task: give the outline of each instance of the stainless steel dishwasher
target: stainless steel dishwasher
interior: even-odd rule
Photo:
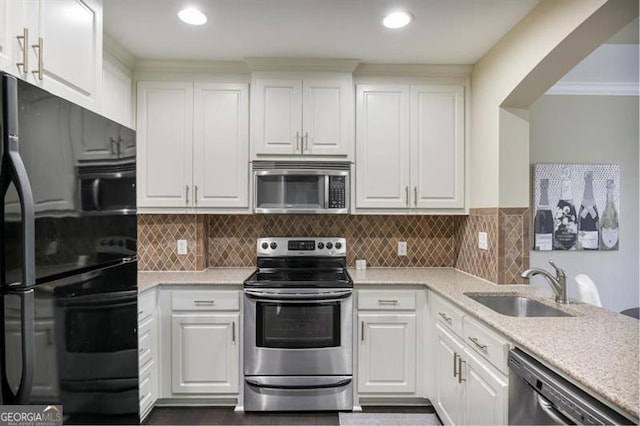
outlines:
[[[569,424],[602,425],[635,424],[628,419],[577,387],[548,368],[535,359],[517,348],[510,351],[508,362],[510,371],[509,380],[509,412],[508,416],[510,425],[558,425]]]

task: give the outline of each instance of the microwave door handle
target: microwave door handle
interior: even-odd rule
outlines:
[[[325,175],[325,179],[324,198],[324,209],[329,208],[329,197],[330,179],[330,175]]]
[[[100,203],[99,195],[100,193],[100,178],[95,178],[92,183],[92,198],[94,206],[97,211],[101,211],[102,209]]]

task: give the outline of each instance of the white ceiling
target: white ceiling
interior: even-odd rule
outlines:
[[[136,58],[166,60],[241,60],[246,57],[299,57],[350,58],[369,63],[462,64],[473,64],[518,22],[536,6],[539,0],[104,0],[104,27],[107,34]],[[404,29],[392,30],[384,28],[380,23],[385,14],[396,9],[409,10],[414,16],[414,22]],[[177,19],[177,11],[187,5],[200,7],[208,16],[210,22],[200,27],[187,26]]]

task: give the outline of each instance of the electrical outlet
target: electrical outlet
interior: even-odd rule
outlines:
[[[407,242],[403,241],[399,241],[401,242],[398,242],[398,256],[406,256],[407,254]]]
[[[187,244],[187,240],[181,239],[179,240],[177,240],[177,254],[180,255],[186,255],[188,250]]]
[[[488,250],[488,237],[486,232],[479,232],[478,235],[478,247],[483,250]]]

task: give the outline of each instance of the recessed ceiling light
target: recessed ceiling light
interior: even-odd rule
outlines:
[[[410,23],[412,19],[412,15],[410,13],[402,11],[397,11],[390,14],[386,16],[382,22],[384,26],[388,28],[395,29],[404,27]]]
[[[205,14],[199,10],[194,8],[186,8],[179,11],[178,16],[182,21],[188,24],[195,25],[202,25],[207,22],[207,18]]]

